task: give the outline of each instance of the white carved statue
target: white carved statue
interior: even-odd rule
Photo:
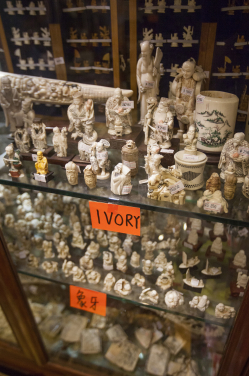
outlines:
[[[111,175],[111,190],[114,194],[119,195],[125,195],[130,193],[132,187],[131,182],[131,172],[130,168],[121,163],[118,163],[114,168],[114,169]]]
[[[67,129],[68,128],[64,127],[60,130],[58,127],[54,127],[53,132],[54,133],[52,142],[53,142],[54,149],[57,154],[58,157],[66,157],[67,155],[67,147],[68,149],[67,140]]]
[[[124,134],[130,134],[132,131],[131,126],[132,128],[131,108],[122,108],[122,101],[128,101],[127,97],[123,96],[122,91],[119,87],[114,90],[114,95],[107,100],[105,108],[106,120],[106,125],[108,129],[108,134],[120,136]]]

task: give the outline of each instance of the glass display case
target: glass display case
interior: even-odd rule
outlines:
[[[109,0],[46,1],[32,2],[24,0],[15,2],[7,1],[0,11],[0,46],[2,50],[0,78],[0,178],[0,247],[2,258],[0,269],[0,304],[3,308],[0,340],[18,343],[25,357],[16,354],[12,366],[12,350],[0,347],[0,364],[35,374],[74,375],[236,376],[245,376],[248,369],[249,345],[247,312],[249,308],[248,274],[249,204],[249,155],[247,75],[247,31],[245,27],[249,12],[249,2],[182,0]],[[14,334],[9,330],[6,315]]]

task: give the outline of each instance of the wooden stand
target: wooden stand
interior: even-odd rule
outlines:
[[[118,137],[118,136],[111,135],[107,132],[100,138],[103,138],[110,142],[110,148],[112,149],[116,149],[121,150],[128,140],[130,140],[134,141],[136,145],[139,145],[141,142],[143,138],[143,130],[141,126],[133,126],[132,129],[132,133]]]
[[[162,166],[166,168],[166,167],[171,166],[175,164],[174,156],[179,150],[180,139],[176,138],[172,138],[171,140],[171,144],[172,144],[170,148],[165,150],[172,150],[174,151],[170,153],[168,152],[161,152],[161,149],[159,153],[159,154],[163,155],[163,157],[161,161]],[[141,144],[138,148],[139,152],[144,156],[147,155],[147,145],[144,144],[144,137],[143,140]]]
[[[211,251],[211,244],[207,249],[206,253],[206,257],[212,257],[212,256],[217,258],[219,261],[223,261],[225,256],[226,252],[223,248],[222,251],[221,255],[220,253],[219,255]]]
[[[242,268],[239,266],[234,265],[233,260],[231,259],[229,264],[229,268],[235,270],[236,272],[239,268],[242,272],[243,271],[247,272],[249,270],[245,267],[246,268]]]
[[[53,176],[54,172],[49,172],[49,173],[45,175],[41,175],[34,173],[32,173],[34,180],[38,181],[41,184],[46,184],[55,177]],[[44,180],[39,180],[42,179]]]
[[[74,155],[75,154],[72,154],[66,157],[57,157],[57,155],[55,154],[51,155],[53,156],[47,157],[47,160],[50,165],[51,164],[59,165],[63,167],[70,161],[73,159]],[[32,155],[34,155],[35,154],[27,153],[21,153],[22,159],[25,161],[33,161]]]
[[[43,156],[47,156],[45,157],[51,156],[54,150],[54,147],[52,146],[48,146],[48,148],[46,148],[43,152]],[[30,153],[33,154],[37,154],[38,150],[37,152],[37,149],[34,149],[34,148],[30,150]]]
[[[222,241],[223,242],[227,241],[227,237],[224,231],[223,234],[224,235],[216,235],[218,236],[214,235],[214,234],[213,230],[210,230],[209,233],[210,240],[213,241],[218,237],[220,237]]]
[[[245,289],[242,287],[238,288],[236,282],[231,282],[230,285],[231,296],[236,297],[240,297],[238,296],[243,297],[244,295]]]
[[[183,287],[186,291],[187,290],[201,294],[202,290],[202,288],[195,288],[186,284],[185,282],[183,285]]]
[[[85,161],[81,160],[79,155],[77,155],[71,160],[80,167],[85,167],[90,164],[90,161]]]

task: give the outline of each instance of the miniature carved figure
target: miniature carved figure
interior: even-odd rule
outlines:
[[[42,151],[38,151],[37,154],[37,162],[35,163],[36,173],[42,175],[47,175],[49,173],[48,166],[47,158],[43,156],[43,152]]]
[[[142,288],[143,290],[145,287],[145,277],[141,275],[138,273],[136,273],[131,281],[132,286],[133,285],[137,285],[137,286]]]
[[[234,308],[229,306],[225,306],[223,303],[219,303],[215,308],[215,317],[219,318],[228,319],[233,318],[235,316],[236,312]]]
[[[216,173],[212,173],[211,177],[207,180],[206,185],[206,189],[213,193],[218,190],[220,190],[221,186],[221,182],[218,174]]]
[[[234,256],[233,263],[237,268],[246,268],[247,258],[245,254],[245,251],[243,250],[241,250]]]
[[[6,155],[3,158],[4,164],[9,167],[9,176],[16,178],[23,177],[24,175],[22,169],[22,163],[20,158],[20,154],[19,150],[14,151],[14,147],[12,143],[5,148]]]
[[[78,149],[80,157],[81,160],[86,161],[90,161],[91,153],[91,148],[93,144],[93,143],[97,141],[98,135],[96,131],[94,130],[93,125],[93,120],[90,120],[85,122],[85,128],[84,133],[80,134],[81,137],[82,135],[82,140],[79,141],[78,145]]]
[[[72,273],[73,277],[73,281],[80,282],[86,282],[85,274],[84,274],[83,270],[78,267],[79,266],[74,266],[72,269],[71,275]]]
[[[28,153],[31,147],[31,139],[27,129],[19,129],[15,131],[14,136],[15,142],[17,147],[20,151],[22,153]]]
[[[199,260],[198,256],[192,257],[188,259],[186,252],[183,251],[182,254],[182,264],[179,265],[179,268],[191,268],[199,264],[200,262],[200,258]]]
[[[85,254],[84,256],[80,258],[79,263],[80,263],[80,267],[83,268],[84,271],[91,270],[93,270],[93,261],[90,256],[89,254]]]
[[[126,166],[131,169],[131,177],[137,176],[136,175],[138,171],[138,149],[134,141],[130,140],[128,140],[124,146],[123,146],[121,151],[122,155],[122,164]]]
[[[183,280],[184,283],[189,286],[195,288],[202,289],[204,286],[203,280],[199,280],[196,278],[192,276],[191,276],[189,268],[186,273],[186,278],[184,279]]]
[[[145,275],[151,275],[153,270],[153,265],[152,261],[148,260],[144,260],[143,258],[142,263],[143,267],[142,269]]]
[[[110,292],[114,286],[116,281],[115,277],[110,273],[108,273],[105,278],[104,281],[104,290]]]
[[[72,138],[76,139],[76,138],[81,136],[82,134],[87,121],[92,120],[90,121],[94,121],[94,109],[93,102],[90,98],[86,101],[84,100],[82,92],[79,91],[74,94],[73,98],[73,102],[68,108],[67,114],[70,122],[69,128],[69,132],[71,132],[75,129],[76,132],[72,134]]]
[[[151,288],[145,288],[147,289],[143,289],[139,297],[139,300],[144,301],[148,301],[148,300],[154,304],[158,304],[159,296],[156,290],[151,290]]]
[[[176,308],[176,307],[184,304],[184,298],[182,293],[178,292],[175,290],[171,290],[167,292],[165,296],[165,301],[166,305],[170,308]]]
[[[165,252],[160,252],[159,254],[154,261],[154,264],[157,269],[157,270],[162,271],[166,268],[167,263],[167,259],[164,253]]]
[[[70,252],[69,251],[69,247],[66,243],[66,242],[62,240],[63,241],[60,241],[57,247],[58,257],[59,258],[63,259],[67,258],[71,258]]]
[[[102,180],[108,179],[110,175],[111,174],[105,170],[110,168],[110,161],[108,158],[108,151],[105,149],[109,148],[110,144],[109,142],[103,139],[98,142],[93,143],[92,147],[91,148],[91,155],[90,160],[92,167],[93,171],[97,174],[97,179]]]
[[[85,244],[83,238],[82,233],[81,226],[79,222],[75,222],[73,226],[73,233],[72,244],[71,242],[72,247],[79,248],[83,250],[86,246],[86,242]]]
[[[86,274],[86,276],[88,283],[93,284],[97,284],[99,283],[101,278],[101,274],[96,271],[92,270],[87,270],[85,274]]]
[[[218,166],[221,170],[220,177],[225,180],[225,172],[230,164],[232,164],[234,168],[235,174],[237,178],[237,183],[244,183],[245,177],[248,173],[249,169],[249,156],[247,152],[249,148],[249,143],[245,139],[245,134],[241,132],[239,133],[235,133],[233,138],[228,140],[225,144],[221,153],[219,164]]]
[[[122,296],[126,296],[130,294],[132,290],[130,283],[126,280],[124,279],[120,279],[115,283],[114,290],[118,295]]]
[[[3,109],[4,114],[6,123],[5,122],[6,127],[10,125],[10,131],[12,134],[15,132],[17,119],[15,118],[14,114],[20,112],[21,108],[21,101],[18,93],[18,89],[14,87],[12,89],[11,84],[11,80],[9,76],[5,76],[1,78],[1,80],[0,103]]]
[[[119,195],[125,195],[130,193],[132,188],[131,181],[131,172],[130,168],[126,166],[121,163],[118,163],[114,168],[114,169],[111,175],[111,190],[114,194]]]
[[[193,37],[194,27],[189,26],[187,27],[184,26],[183,29],[186,31],[184,32],[183,33],[183,39],[187,41],[192,41],[193,39]],[[183,43],[183,47],[192,47],[192,43]]]
[[[220,190],[216,190],[213,194],[211,191],[207,190],[203,192],[203,196],[197,201],[197,206],[200,208],[204,207],[204,210],[210,211],[211,210],[216,214],[223,211],[224,213],[228,213],[228,205],[226,201],[222,196],[222,192]],[[212,208],[206,207],[205,206],[206,202],[210,203],[211,207]]]
[[[220,237],[217,237],[213,242],[211,246],[211,252],[218,254],[218,255],[222,253],[222,241]]]
[[[249,198],[249,172],[248,175],[245,176],[245,179],[242,187],[242,191],[243,195],[247,198]]]
[[[194,246],[198,244],[198,234],[196,229],[192,229],[189,234],[187,239],[187,243],[192,244],[190,245]]]
[[[174,237],[174,239],[168,238],[167,241],[166,247],[169,247],[170,248],[169,255],[172,256],[176,256],[178,253],[177,247],[179,243],[180,239],[179,237],[179,239],[175,239]]]
[[[201,312],[205,312],[205,311],[208,307],[210,303],[206,295],[202,295],[204,296],[194,296],[192,300],[189,303],[190,307],[193,308],[200,310]]]
[[[153,45],[149,41],[145,41],[140,44],[141,50],[141,57],[138,61],[137,66],[137,82],[139,94],[138,103],[141,102],[140,109],[140,120],[143,124],[147,108],[147,99],[151,97],[156,97],[159,93],[160,69],[160,65],[163,55],[163,54],[159,47],[157,47],[155,59],[152,55]]]
[[[136,268],[140,267],[140,256],[137,252],[133,251],[131,256],[130,263],[132,267]]]
[[[103,268],[106,270],[113,270],[113,256],[111,252],[105,251],[103,253]]]
[[[41,266],[42,266],[42,267],[46,272],[48,274],[55,272],[59,271],[58,270],[58,263],[54,261],[44,261]]]
[[[132,252],[132,249],[133,243],[132,239],[130,235],[127,235],[127,236],[124,241],[122,245],[122,247],[128,256],[130,256]]]
[[[31,126],[31,137],[35,148],[34,151],[40,151],[44,152],[47,147],[46,132],[46,125],[39,120],[35,121],[34,121]]]
[[[197,143],[198,133],[196,130],[196,126],[192,124],[193,125],[190,125],[187,133],[183,135],[183,141],[186,146],[185,145],[184,151],[188,154],[196,154],[197,150]]]
[[[176,103],[175,108],[180,130],[178,131],[178,135],[182,143],[183,138],[182,137],[185,130],[185,125],[189,126],[194,121],[193,117],[195,106],[196,97],[200,92],[202,82],[205,77],[205,74],[200,66],[197,66],[195,60],[192,58],[183,63],[182,68],[179,69],[179,74],[175,78],[172,85],[172,92],[176,99]],[[186,44],[184,42],[183,46]]]
[[[209,276],[217,276],[221,274],[222,274],[221,267],[209,267],[209,262],[207,258],[206,263],[205,269],[202,270],[201,273]]]
[[[236,286],[239,288],[246,289],[247,284],[249,279],[249,275],[248,277],[246,272],[246,274],[242,272],[238,272],[237,281]]]
[[[92,258],[90,259],[94,259],[96,258],[100,255],[99,250],[100,246],[99,244],[94,242],[95,241],[91,241],[90,245],[87,248],[86,254],[87,254]]]
[[[33,122],[35,117],[35,113],[33,109],[33,104],[31,99],[29,98],[24,98],[21,103],[21,107],[20,111],[16,111],[11,114],[15,118],[16,122],[16,129],[22,130],[21,129],[25,128],[29,130]]]
[[[94,234],[94,230],[91,225],[86,225],[84,228],[84,234],[86,239],[88,239],[93,240],[95,236]]]
[[[229,200],[233,199],[236,189],[237,182],[237,178],[235,174],[235,171],[233,165],[230,164],[225,172],[225,180],[224,191],[224,195],[225,199]]]
[[[97,175],[94,171],[93,167],[90,165],[89,165],[85,167],[84,172],[84,178],[85,182],[89,189],[92,189],[96,187],[97,179]]]
[[[105,108],[106,120],[106,125],[108,129],[108,133],[112,135],[121,136],[124,134],[130,134],[132,131],[131,126],[132,128],[131,108],[122,108],[122,102],[130,100],[127,97],[123,96],[122,91],[119,87],[114,90],[114,95],[107,100]]]
[[[55,152],[56,152],[58,157],[66,157],[67,155],[67,147],[68,149],[67,140],[67,128],[65,127],[62,128],[60,132],[60,130],[58,127],[54,127],[53,130],[54,135],[52,140]]]
[[[52,258],[56,255],[52,252],[52,241],[48,241],[44,240],[42,244],[42,249],[44,253],[44,258]]]
[[[78,184],[78,180],[79,168],[74,162],[70,161],[65,166],[67,179],[68,179],[69,184],[73,185],[77,185]]]
[[[164,291],[168,289],[173,286],[173,281],[174,277],[173,277],[168,273],[163,273],[157,278],[156,285],[158,286]]]
[[[145,259],[148,260],[153,260],[154,258],[154,251],[156,250],[157,242],[148,241],[147,243],[146,241],[145,248]]]
[[[27,259],[27,263],[29,267],[36,268],[38,268],[39,265],[38,258],[33,255],[34,254],[30,254]]]
[[[72,261],[69,261],[65,259],[62,266],[62,271],[64,272],[65,276],[65,277],[69,277],[72,273],[73,275],[73,269],[75,265]]]
[[[127,260],[126,255],[121,255],[116,265],[117,270],[119,270],[124,273],[127,271]]]
[[[145,133],[145,145],[150,144],[156,143],[162,148],[169,148],[171,145],[171,140],[173,136],[174,118],[173,114],[170,110],[170,105],[172,104],[172,100],[164,98],[161,98],[159,104],[157,106],[157,99],[152,97],[147,99],[147,112],[145,116],[144,125],[143,129]]]
[[[96,239],[99,244],[101,247],[105,248],[109,245],[106,233],[102,230],[97,230],[97,235]]]
[[[117,237],[119,236],[114,235],[109,238],[109,250],[112,252],[116,253],[119,249],[121,244],[121,240]]]

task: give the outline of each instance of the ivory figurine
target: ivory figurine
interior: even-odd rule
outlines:
[[[48,274],[55,272],[59,271],[58,270],[58,263],[54,261],[44,261],[41,266],[42,266],[42,267],[46,272]]]
[[[115,277],[110,273],[108,273],[105,278],[104,281],[104,291],[106,291],[110,292],[114,286],[116,281]]]
[[[189,234],[187,239],[187,243],[188,243],[193,246],[197,245],[198,243],[198,234],[196,229],[192,229]]]
[[[247,256],[245,255],[245,251],[243,250],[241,250],[234,256],[233,263],[237,268],[244,268],[242,269],[246,268],[247,260]]]
[[[28,266],[34,268],[38,268],[39,264],[37,256],[36,258],[33,254],[30,254],[27,259]]]
[[[119,236],[114,235],[109,238],[109,249],[110,251],[115,253],[116,252],[117,252],[120,247],[121,243],[121,240],[117,237]]]
[[[168,289],[173,286],[173,281],[174,277],[172,277],[169,273],[165,272],[167,273],[163,273],[157,278],[156,285],[158,286],[164,291]]]
[[[125,195],[130,193],[132,188],[131,179],[131,172],[130,168],[126,166],[121,163],[118,163],[114,168],[114,169],[111,175],[111,190],[114,194],[119,195]]]
[[[225,306],[223,303],[219,303],[215,308],[215,317],[225,319],[229,319],[234,317],[236,313],[235,309],[234,308],[229,306]]]
[[[92,189],[96,187],[97,180],[97,176],[93,169],[94,168],[90,165],[89,165],[85,167],[84,172],[84,178],[85,182],[89,189]]]
[[[97,235],[96,239],[100,246],[101,247],[105,248],[107,247],[109,243],[105,231],[101,230],[97,230]]]
[[[170,308],[175,308],[184,304],[184,299],[183,294],[175,290],[171,290],[167,292],[165,296],[165,304]]]
[[[232,164],[234,168],[235,174],[237,178],[237,183],[244,183],[245,177],[249,171],[249,154],[239,153],[240,148],[249,149],[249,143],[245,139],[245,134],[241,132],[235,133],[233,138],[228,140],[225,144],[222,150],[218,167],[221,169],[220,177],[225,180],[225,172],[230,164]]]
[[[148,260],[144,260],[143,258],[142,263],[143,266],[142,269],[145,275],[151,275],[153,270],[153,265],[152,261]]]
[[[88,283],[93,284],[97,284],[99,283],[101,278],[101,274],[96,271],[92,270],[87,270],[85,274],[86,274],[86,276]]]
[[[134,141],[130,140],[128,140],[121,150],[122,158],[122,164],[130,168],[131,170],[131,177],[135,177],[138,172],[138,149]]]
[[[95,236],[94,234],[94,230],[91,225],[86,225],[84,228],[84,235],[86,239],[88,239],[93,240]]]
[[[105,251],[103,253],[103,268],[106,270],[113,270],[113,256],[111,252]]]
[[[224,191],[224,195],[225,199],[229,200],[233,199],[235,194],[237,182],[237,179],[234,168],[232,164],[229,164],[226,170],[225,171],[225,178]],[[243,193],[243,189],[242,187],[242,191]]]
[[[22,153],[27,153],[30,151],[31,145],[31,139],[27,129],[23,128],[25,129],[19,129],[15,131],[14,135],[15,143],[18,149]]]
[[[47,158],[43,156],[43,152],[42,151],[38,151],[37,154],[37,162],[35,163],[36,173],[40,175],[47,175],[49,173],[48,166]]]
[[[136,268],[140,267],[140,255],[135,251],[133,251],[131,256],[130,263],[132,267]]]
[[[101,180],[105,180],[109,178],[110,174],[110,173],[105,170],[110,168],[110,161],[108,158],[108,152],[106,149],[110,147],[110,143],[107,141],[103,139],[102,139],[98,142],[93,143],[92,147],[91,148],[91,155],[90,160],[93,171],[97,174],[97,179]]]
[[[157,242],[148,241],[147,243],[146,241],[145,248],[145,259],[148,260],[153,260],[154,258],[154,251],[156,250]]]
[[[120,279],[115,283],[114,288],[114,290],[118,295],[122,296],[126,296],[130,294],[132,290],[130,283],[126,280],[124,279]]]
[[[65,277],[69,277],[72,273],[73,275],[73,269],[75,265],[74,262],[70,261],[69,261],[65,259],[62,266],[62,271],[64,272],[65,276]]]
[[[15,113],[16,113],[20,112],[21,108],[21,102],[20,97],[18,92],[18,88],[11,85],[11,80],[9,76],[3,76],[5,77],[1,77],[1,81],[0,102],[1,106],[2,106],[6,121],[6,126],[10,126],[10,131],[12,135],[16,130],[16,124],[17,120],[15,116],[14,117]]]
[[[3,159],[5,165],[9,167],[9,176],[16,178],[23,177],[24,175],[22,169],[22,164],[19,153],[19,150],[15,151],[14,152],[14,148],[13,144],[9,144],[5,149],[6,154]]]
[[[73,185],[77,185],[78,184],[78,180],[79,168],[74,162],[70,161],[65,166],[67,179],[69,183],[69,184]]]
[[[117,270],[119,270],[124,273],[127,271],[127,260],[126,255],[122,255],[118,260],[117,264],[116,265]]]
[[[133,243],[132,239],[130,235],[127,235],[123,243],[122,242],[122,247],[128,256],[130,256],[132,252],[132,249]]]
[[[225,212],[223,213],[228,213],[228,205],[226,201],[222,196],[222,192],[220,190],[216,190],[213,194],[211,191],[207,190],[203,192],[203,196],[197,201],[197,206],[200,208],[204,207],[205,205],[204,206],[205,201],[216,204],[220,204],[219,209],[216,205],[217,210],[216,208],[213,212],[216,214],[221,211]]]
[[[202,295],[204,296],[194,296],[192,300],[189,303],[190,307],[193,308],[197,309],[202,312],[206,312],[205,311],[208,307],[210,303],[206,295]]]
[[[175,257],[173,256],[177,256],[178,252],[177,247],[179,243],[180,239],[180,238],[178,239],[173,238],[175,239],[173,239],[169,238],[168,237],[166,246],[170,248],[169,255]]]
[[[243,195],[247,198],[249,198],[249,172],[245,177],[245,179],[242,187],[242,191]]]
[[[209,262],[207,258],[206,263],[205,269],[202,270],[201,273],[209,276],[217,276],[221,274],[222,274],[221,267],[209,267]]]
[[[131,281],[132,286],[133,285],[137,285],[137,286],[142,288],[143,290],[145,287],[145,277],[141,275],[138,273],[136,273]]]
[[[218,174],[216,173],[212,173],[211,177],[207,180],[206,185],[206,189],[210,191],[213,194],[215,191],[220,190],[221,186],[221,182]]]
[[[105,108],[106,121],[106,125],[108,129],[108,133],[112,135],[120,136],[132,133],[132,128],[131,108],[122,108],[122,101],[128,101],[127,97],[123,96],[122,91],[119,87],[114,90],[114,95],[107,100]]]
[[[147,289],[143,289],[139,297],[139,300],[144,301],[149,301],[154,304],[158,304],[159,298],[159,296],[156,290],[151,290],[151,288],[145,288]]]
[[[200,260],[198,256],[192,257],[188,259],[186,252],[183,251],[182,254],[182,262],[179,266],[180,270],[182,268],[191,268],[199,264],[200,262]]]
[[[90,256],[89,254],[86,254],[80,258],[79,263],[81,268],[85,271],[89,270],[93,270],[93,261]]]
[[[213,242],[211,246],[211,252],[212,252],[218,255],[222,254],[222,241],[220,237],[217,237]]]
[[[148,41],[144,41],[140,44],[141,52],[141,56],[137,64],[137,71],[136,75],[137,77],[138,93],[139,91],[138,103],[140,103],[140,121],[143,125],[145,117],[147,106],[147,99],[151,97],[156,97],[159,93],[160,71],[160,65],[163,55],[161,49],[157,46],[155,59],[152,55],[153,49],[153,45]]]
[[[87,248],[86,254],[87,254],[92,258],[90,259],[94,259],[96,258],[100,255],[99,248],[100,248],[99,244],[94,242],[95,241],[91,241],[90,245]]]
[[[154,264],[157,269],[157,270],[162,271],[166,268],[167,264],[167,259],[164,252],[161,251],[155,259],[154,262]]]
[[[34,118],[34,121],[31,126],[31,137],[35,148],[34,151],[39,151],[44,152],[47,147],[46,130],[46,125],[43,123],[42,123],[40,119],[35,120]]]
[[[75,222],[73,226],[73,233],[72,244],[71,242],[72,247],[76,248],[80,248],[82,250],[86,247],[86,243],[84,243],[84,240],[82,234],[81,226],[79,222]]]
[[[74,266],[72,269],[72,273],[71,273],[73,276],[73,281],[78,282],[86,282],[85,274],[84,274],[83,270],[78,267],[79,266]]]
[[[204,286],[203,280],[199,280],[196,278],[192,276],[191,276],[189,268],[186,273],[186,278],[184,279],[183,280],[184,283],[189,286],[195,288],[202,289]]]
[[[67,151],[68,147],[67,140],[67,133],[68,135],[67,129],[68,128],[64,127],[60,130],[58,127],[54,127],[53,129],[53,133],[54,133],[52,141],[54,148],[55,152],[57,153],[57,157],[67,157]]]
[[[98,135],[96,131],[94,130],[93,125],[93,120],[92,120],[85,122],[85,128],[84,133],[80,133],[80,136],[82,136],[82,140],[79,141],[78,145],[78,149],[80,157],[81,160],[86,161],[90,161],[91,152],[91,148],[93,144],[93,143],[97,141]]]
[[[71,137],[75,139],[81,136],[82,134],[87,121],[91,120],[94,121],[94,107],[93,102],[90,98],[86,101],[85,102],[82,92],[78,91],[73,96],[73,100],[72,104],[68,107],[67,113],[70,123],[68,130],[71,132],[75,129],[75,133],[73,133]]]
[[[237,288],[241,288],[246,289],[247,284],[249,279],[249,275],[248,277],[246,272],[246,274],[242,272],[238,272],[237,278],[237,282],[236,284]]]
[[[184,149],[187,154],[196,154],[197,150],[197,145],[198,133],[196,130],[196,126],[193,124],[191,124],[188,129],[188,132],[185,134],[183,134],[183,141],[185,145],[185,147]]]
[[[44,240],[42,244],[42,249],[44,253],[44,258],[52,258],[56,255],[52,252],[52,241],[50,241]]]
[[[63,259],[67,258],[71,258],[70,252],[69,251],[69,247],[66,242],[62,240],[63,241],[60,241],[57,247],[58,257],[59,258]]]

